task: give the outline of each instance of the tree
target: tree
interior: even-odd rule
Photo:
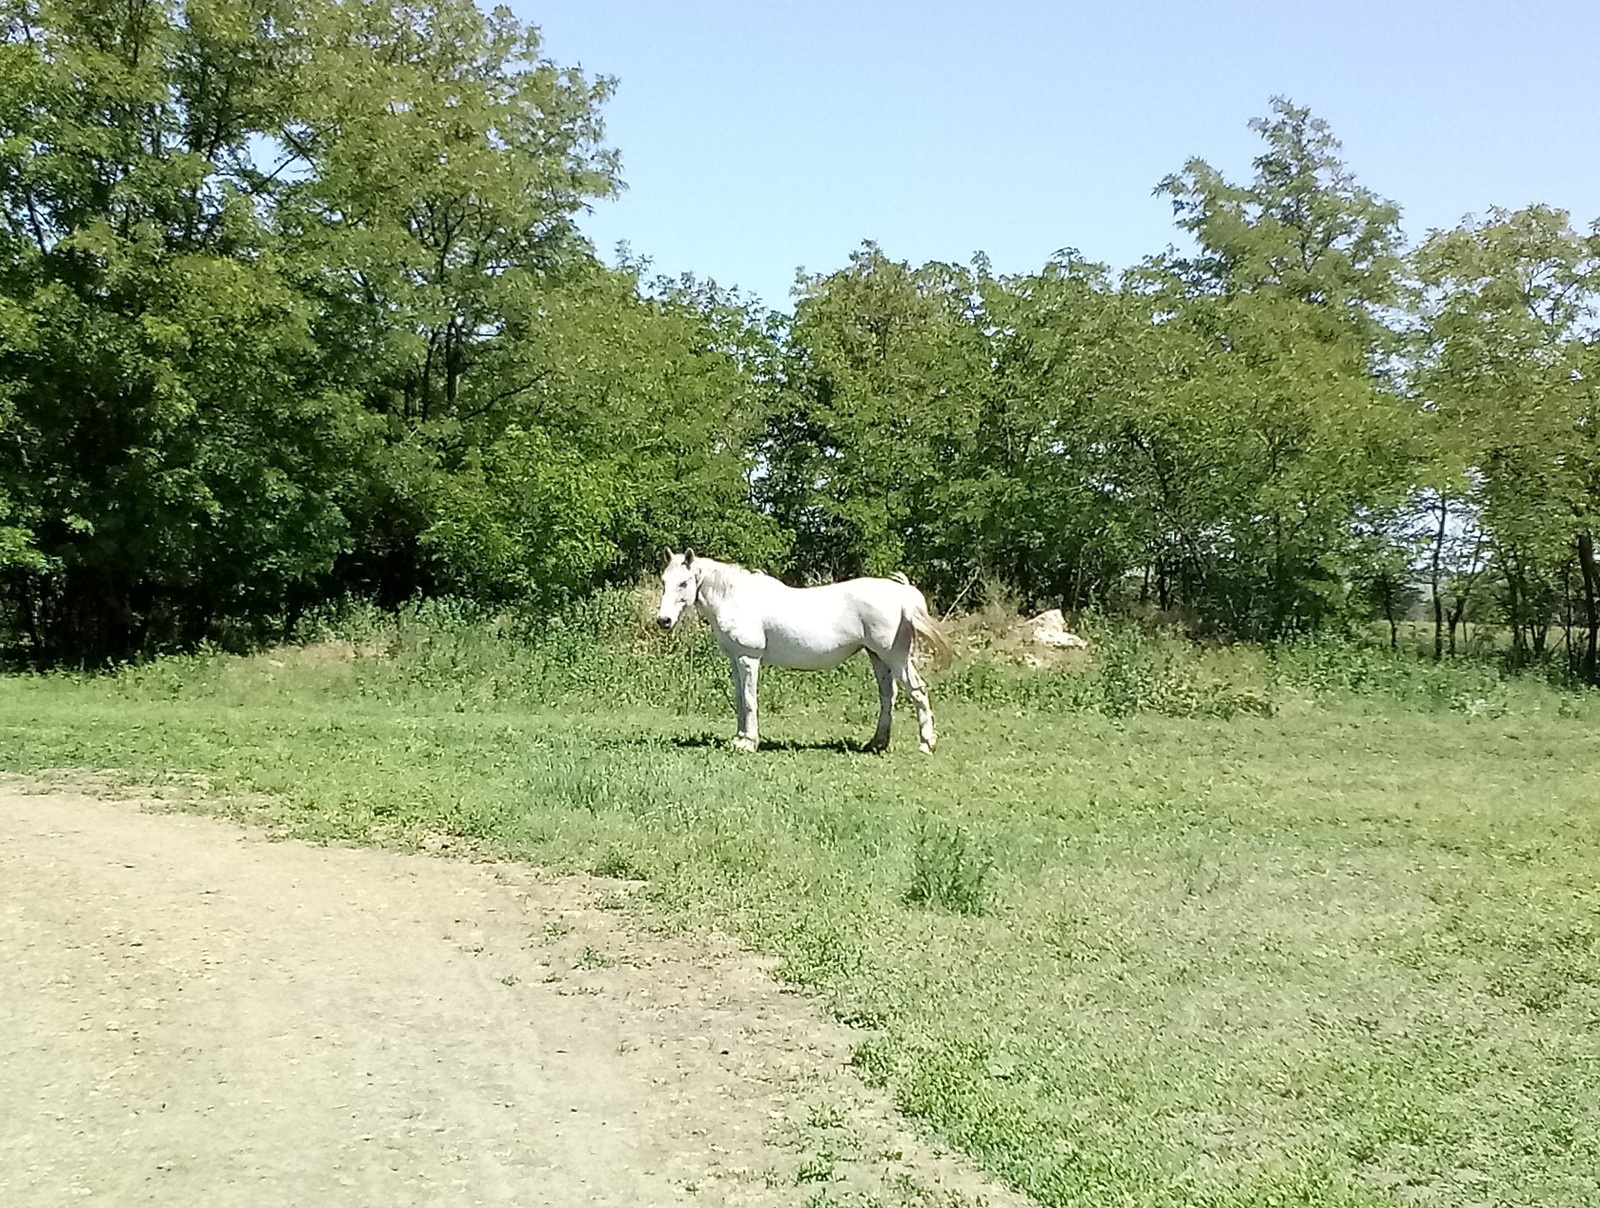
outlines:
[[[806,281],[787,335],[787,355],[763,453],[760,497],[781,523],[795,533],[797,569],[810,574],[834,577],[907,569],[940,589],[959,573],[955,538],[941,494],[954,455],[968,441],[976,413],[978,384],[985,369],[985,349],[973,317],[977,303],[976,282],[968,271],[940,263],[916,268],[889,259],[872,243],[854,253],[846,270]]]
[[[1059,604],[1071,608],[1108,601],[1142,553],[1148,525],[1130,470],[1124,418],[1148,377],[1142,355],[1143,316],[1113,289],[1106,268],[1063,250],[1038,273],[1002,278],[982,275],[979,285],[990,372],[979,394],[980,409],[968,449],[952,469],[949,493],[953,513],[963,520],[963,541],[980,556],[979,570],[1006,579],[1028,604]]]
[[[270,34],[281,7],[227,0],[189,5],[10,1],[4,11],[0,63],[0,283],[7,301],[6,339],[0,355],[12,436],[0,453],[0,482],[34,535],[37,555],[6,580],[18,621],[41,656],[93,661],[153,644],[196,641],[222,619],[281,614],[331,565],[349,533],[341,507],[363,424],[345,395],[322,379],[310,308],[285,279],[281,256],[240,184],[251,133],[275,106],[274,55],[245,50]]]
[[[1194,257],[1167,256],[1148,263],[1140,275],[1145,292],[1158,301],[1157,321],[1174,324],[1208,348],[1195,363],[1205,374],[1192,392],[1198,405],[1215,412],[1213,430],[1231,432],[1238,443],[1230,457],[1235,505],[1210,536],[1229,567],[1226,576],[1211,575],[1207,593],[1236,630],[1268,636],[1317,625],[1342,599],[1342,569],[1357,508],[1382,506],[1404,488],[1407,454],[1401,405],[1389,373],[1394,340],[1384,319],[1399,297],[1398,209],[1358,185],[1338,156],[1339,145],[1324,121],[1278,97],[1268,118],[1251,123],[1267,144],[1249,186],[1234,185],[1201,159],[1161,183],[1160,191],[1171,197],[1179,224],[1199,245]]]
[[[345,354],[336,372],[385,423],[388,444],[354,520],[360,535],[348,573],[391,601],[437,586],[422,539],[431,501],[448,492],[434,477],[466,471],[480,439],[493,440],[497,425],[516,422],[518,404],[537,391],[549,366],[530,363],[520,345],[548,295],[584,285],[597,266],[574,221],[588,200],[615,190],[616,155],[603,145],[600,110],[613,85],[557,66],[541,55],[538,32],[501,7],[486,15],[469,0],[355,4],[313,3],[286,37],[296,52],[296,105],[264,135],[273,152],[274,222],[303,290],[318,301],[320,345]]]
[[[1404,505],[1384,512],[1363,514],[1358,518],[1348,571],[1352,597],[1364,617],[1380,617],[1388,624],[1390,649],[1398,648],[1398,623],[1421,597],[1414,573],[1417,551],[1423,540],[1414,510]]]
[[[436,584],[493,600],[524,596],[551,607],[601,578],[628,579],[645,569],[658,570],[664,545],[694,545],[757,565],[779,563],[789,544],[779,525],[751,505],[752,445],[765,423],[764,404],[747,360],[770,358],[760,316],[730,294],[692,280],[659,283],[643,298],[634,272],[594,270],[584,282],[569,281],[558,291],[529,293],[526,311],[516,311],[506,361],[535,383],[493,414],[475,419],[467,458],[458,469],[434,477],[435,488],[424,505],[421,540]]]
[[[1594,554],[1594,518],[1600,505],[1600,398],[1597,394],[1596,307],[1600,300],[1600,233],[1579,234],[1563,211],[1537,206],[1513,212],[1494,209],[1484,221],[1468,221],[1451,232],[1435,232],[1415,254],[1426,340],[1417,375],[1424,398],[1478,486],[1483,525],[1499,571],[1515,659],[1538,658],[1575,562],[1581,587],[1586,642],[1573,670],[1592,683],[1600,672],[1600,579]]]
[[[611,189],[614,157],[599,144],[598,108],[609,88],[539,59],[537,35],[501,9],[486,16],[465,0],[341,4],[328,0],[140,0],[112,6],[84,0],[0,0],[0,389],[7,439],[0,451],[0,491],[11,501],[4,590],[37,655],[87,661],[278,624],[337,578],[398,593],[423,585],[427,555],[420,540],[443,476],[477,473],[481,424],[529,392],[510,321],[538,310],[529,298],[595,266],[572,221],[586,199]]]

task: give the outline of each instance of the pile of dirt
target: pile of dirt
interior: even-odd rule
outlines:
[[[1035,645],[1059,649],[1087,649],[1089,645],[1086,639],[1067,630],[1063,614],[1060,609],[1051,609],[1024,622],[1028,637]]]

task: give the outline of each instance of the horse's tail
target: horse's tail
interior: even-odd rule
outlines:
[[[890,577],[909,589],[908,599],[903,609],[903,621],[910,625],[914,635],[913,650],[920,648],[929,651],[937,665],[945,665],[951,660],[952,648],[940,625],[930,613],[923,593],[913,585],[904,573],[896,572]]]

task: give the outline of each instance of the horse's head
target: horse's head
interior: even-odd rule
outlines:
[[[695,563],[695,555],[691,548],[682,554],[669,554],[669,561],[662,574],[663,594],[658,611],[657,622],[662,629],[671,629],[684,610],[695,602],[699,586],[699,573]]]

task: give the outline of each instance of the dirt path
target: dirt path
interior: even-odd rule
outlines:
[[[650,937],[596,904],[614,885],[546,876],[522,866],[275,841],[216,818],[169,813],[0,779],[0,1203],[16,1208],[84,1202],[119,1205],[516,1205],[799,1204],[825,1188],[832,1203],[1023,1203],[921,1145],[844,1068],[849,1038],[734,948]]]

